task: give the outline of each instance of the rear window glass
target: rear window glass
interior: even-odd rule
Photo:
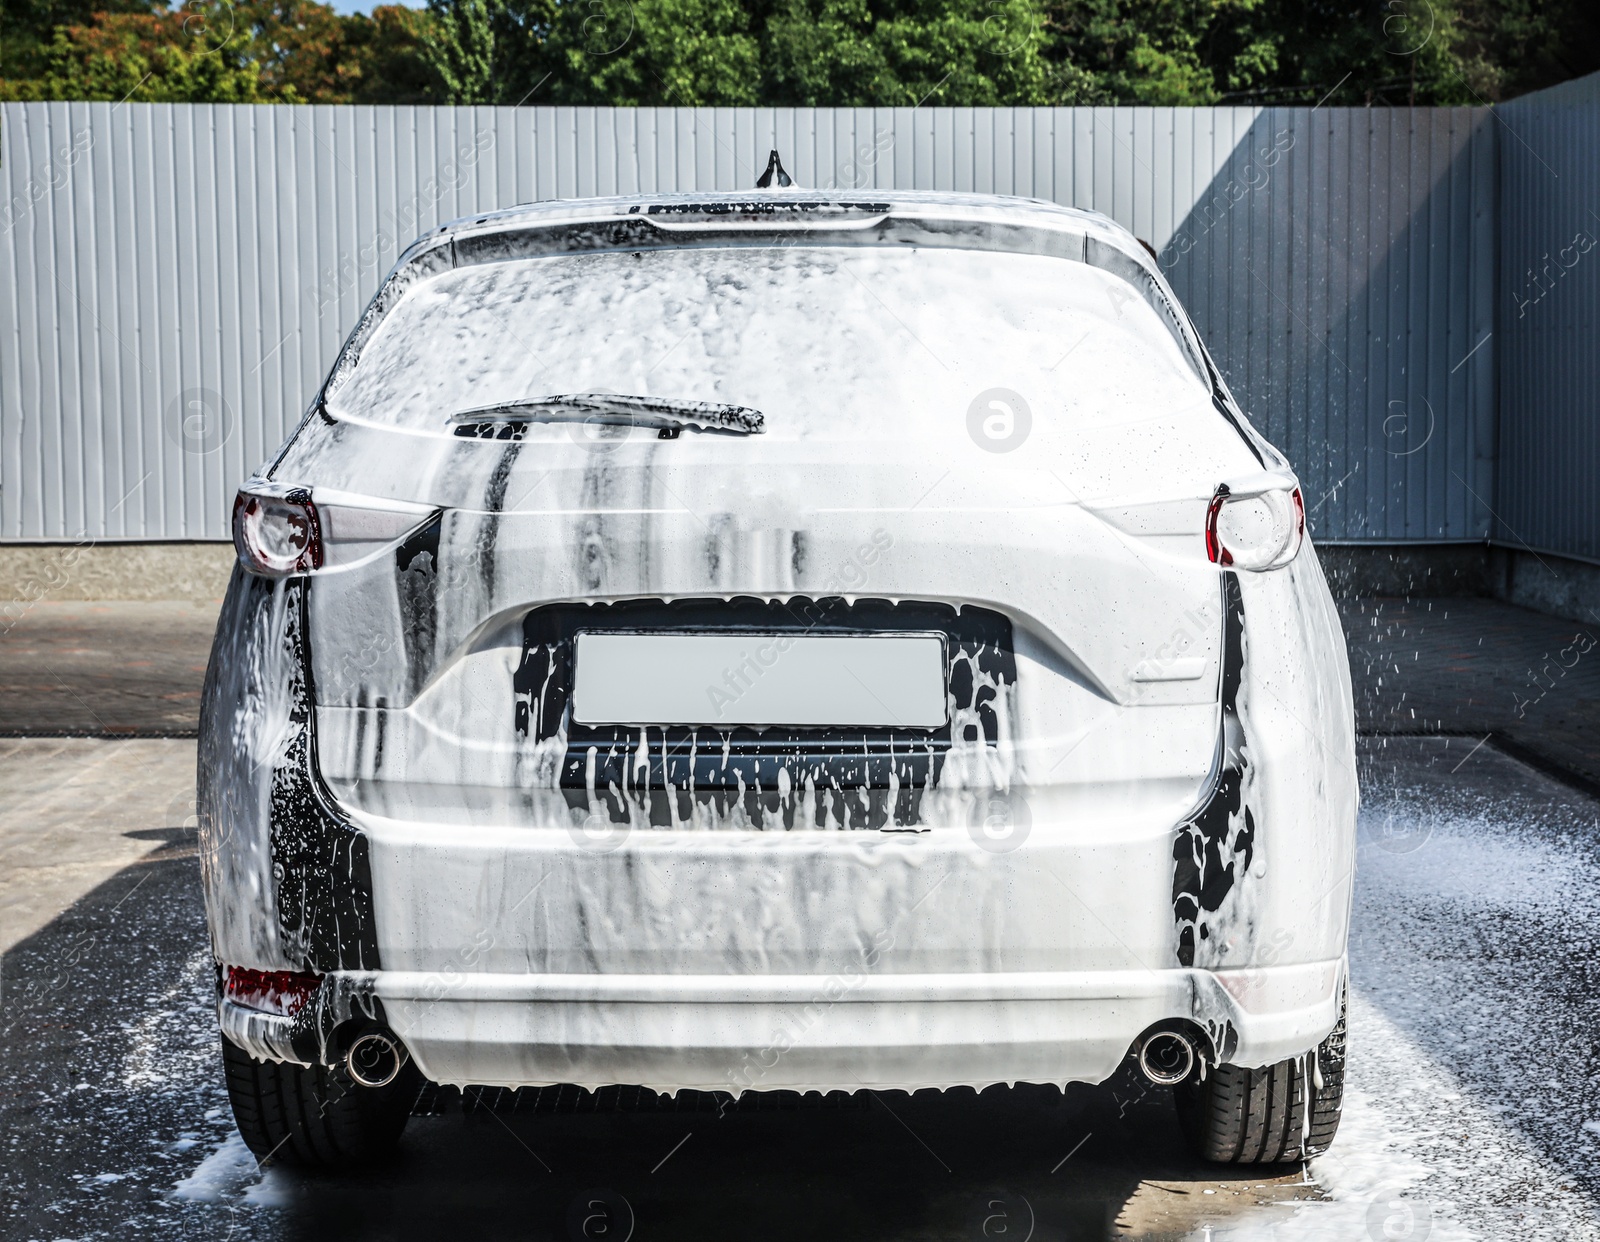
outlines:
[[[564,394],[606,392],[753,407],[766,413],[769,435],[861,438],[904,433],[963,412],[982,394],[998,388],[1020,395],[1037,419],[1101,425],[1164,418],[1191,407],[1211,418],[1210,388],[1161,315],[1125,280],[1092,265],[1041,255],[937,248],[790,245],[599,252],[504,261],[454,270],[420,283],[383,317],[348,377],[329,397],[334,417],[448,435],[451,417],[470,409]]]

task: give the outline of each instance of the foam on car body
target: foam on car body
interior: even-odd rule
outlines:
[[[1249,741],[1240,711],[1240,696],[1246,655],[1244,610],[1237,573],[1225,570],[1220,574],[1223,599],[1223,636],[1218,753],[1212,784],[1199,808],[1178,827],[1174,843],[1173,904],[1178,931],[1177,956],[1180,964],[1189,968],[1215,956],[1205,951],[1213,934],[1211,922],[1252,864],[1256,833],[1255,816],[1246,796],[1251,776]]]
[[[320,775],[315,744],[314,689],[306,638],[306,578],[266,579],[235,569],[219,620],[219,637],[203,694],[198,779],[203,877],[217,960],[258,969],[282,968],[323,973],[338,970],[376,970],[379,963],[365,838],[337,808]]]

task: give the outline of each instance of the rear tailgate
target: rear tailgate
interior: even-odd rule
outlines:
[[[1070,471],[981,461],[960,474],[891,450],[872,468],[839,459],[840,450],[773,444],[628,446],[599,455],[570,444],[541,453],[543,470],[503,446],[445,442],[456,457],[433,475],[458,480],[457,502],[405,540],[354,568],[315,576],[310,601],[321,763],[327,779],[377,798],[384,783],[436,786],[388,802],[449,803],[448,790],[564,790],[571,814],[651,824],[832,824],[863,828],[924,823],[933,791],[1178,781],[1198,786],[1214,749],[1220,612],[1216,570],[1202,552],[1203,496],[1157,501],[1130,487],[1081,503]],[[696,718],[587,721],[572,719],[574,657],[580,633],[765,636],[925,635],[943,643],[945,720],[900,726],[836,721],[765,719],[725,728]],[[782,456],[802,504],[749,490]],[[531,490],[516,512],[471,507],[473,478],[508,494]],[[750,663],[704,689],[708,706],[753,685]],[[824,791],[873,791],[852,801]]]

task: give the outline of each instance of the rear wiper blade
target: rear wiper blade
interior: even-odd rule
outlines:
[[[714,433],[745,435],[764,434],[764,415],[758,410],[743,406],[652,397],[601,393],[561,395],[509,402],[467,410],[453,416],[450,421],[456,436],[495,439],[519,439],[518,427],[532,423],[581,422],[601,425],[634,426],[659,429],[663,438],[675,438],[685,428]]]

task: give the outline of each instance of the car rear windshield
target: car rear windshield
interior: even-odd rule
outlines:
[[[1210,385],[1170,318],[1119,275],[1082,262],[1033,254],[934,248],[787,244],[596,252],[500,261],[456,269],[418,283],[387,312],[328,401],[333,417],[449,435],[453,417],[469,410],[568,394],[611,393],[743,406],[764,412],[769,435],[873,438],[906,433],[981,409],[1025,403],[1033,418],[1101,425],[1169,418],[1187,409],[1212,418]]]

